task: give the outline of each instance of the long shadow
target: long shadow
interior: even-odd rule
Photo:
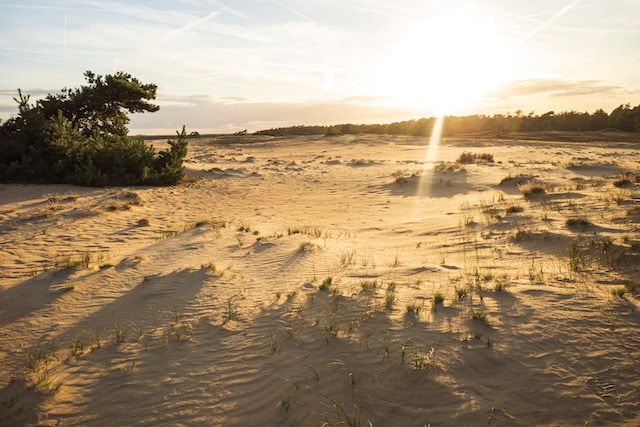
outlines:
[[[68,270],[54,272],[46,272],[17,284],[9,288],[0,291],[0,323],[7,325],[20,319],[51,304],[58,298],[67,292],[63,285],[68,279],[72,271]]]
[[[170,311],[182,307],[186,307],[188,303],[194,299],[210,275],[205,268],[197,270],[183,270],[160,276],[149,277],[133,288],[111,302],[106,304],[74,325],[73,331],[67,331],[67,335],[88,330],[94,330],[101,327],[111,328],[116,324],[120,324],[124,322],[135,322],[148,317],[150,310],[161,311]]]
[[[43,184],[3,184],[0,188],[0,206],[5,204],[14,203],[24,203],[31,200],[32,202],[28,204],[22,204],[22,208],[35,207],[47,203],[47,201],[38,200],[55,194],[76,193],[80,193],[85,197],[95,193],[101,193],[103,190],[90,189],[85,187],[80,187],[69,185],[55,184],[51,185]]]
[[[96,420],[107,423],[125,421],[113,418],[126,413],[126,422],[135,423],[153,417],[157,425],[204,423],[211,425],[256,425],[257,416],[261,425],[321,425],[329,420],[334,425],[341,424],[335,406],[340,406],[352,414],[354,407],[375,425],[405,425],[408,420],[420,420],[420,425],[436,422],[446,422],[446,411],[459,410],[466,402],[449,385],[439,381],[428,370],[414,369],[408,350],[404,364],[401,359],[400,343],[411,343],[420,348],[428,348],[436,344],[442,332],[418,326],[409,330],[380,310],[365,317],[361,312],[360,300],[323,291],[313,291],[310,295],[290,296],[262,307],[251,317],[234,319],[226,325],[201,317],[195,339],[141,352],[134,373],[110,372],[87,390],[88,404],[84,411]],[[391,336],[390,354],[384,355],[384,343],[387,335]],[[408,387],[412,393],[393,392]],[[396,409],[402,407],[400,424]],[[282,406],[288,403],[286,396],[290,396],[291,407]],[[433,400],[446,404],[429,404]]]
[[[202,287],[206,280],[210,277],[206,269],[201,269],[196,271],[188,270],[179,271],[163,276],[159,276],[148,279],[80,321],[59,337],[60,343],[64,342],[66,337],[73,339],[74,335],[89,330],[95,331],[118,324],[123,327],[128,322],[134,323],[153,316],[149,312],[149,306],[156,310],[169,310],[180,307],[187,307]],[[38,391],[27,386],[26,381],[18,380],[13,382],[0,391],[0,425],[28,425],[38,418],[38,406],[46,397]],[[12,290],[2,293],[3,298],[16,298],[22,295],[19,290]],[[32,281],[27,281],[18,288],[23,289]],[[39,304],[44,305],[52,300],[49,298]],[[94,390],[98,395],[102,394],[103,390]],[[28,314],[20,311],[20,316]],[[7,303],[7,299],[3,299],[3,303]],[[29,311],[36,310],[32,306]],[[30,296],[27,300],[33,300]]]

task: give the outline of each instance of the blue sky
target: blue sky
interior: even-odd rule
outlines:
[[[392,0],[166,0],[141,2],[77,0],[10,2],[0,1],[0,117],[5,119],[18,112],[13,98],[19,88],[35,97],[84,84],[83,73],[87,69],[99,74],[127,71],[142,81],[158,84],[159,113],[132,116],[131,133],[171,133],[185,124],[188,131],[221,132],[249,131],[296,124],[377,123],[446,114],[529,112],[610,110],[623,103],[640,104],[640,0],[546,0],[526,1],[504,0]]]

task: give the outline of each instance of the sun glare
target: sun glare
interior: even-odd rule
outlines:
[[[494,21],[483,16],[469,7],[458,10],[440,13],[398,31],[397,41],[392,45],[392,51],[375,79],[378,87],[382,91],[382,95],[394,105],[424,109],[426,113],[437,115],[448,114],[479,102],[486,93],[497,86],[511,71],[508,40],[500,31],[500,26]]]

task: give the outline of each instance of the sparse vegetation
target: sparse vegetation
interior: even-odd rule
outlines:
[[[407,312],[408,313],[416,315],[418,315],[420,311],[420,305],[419,305],[416,303],[410,303],[412,304],[407,304],[406,308]]]
[[[581,217],[576,217],[567,219],[565,223],[565,224],[568,228],[575,229],[582,231],[583,231],[588,227],[592,225],[590,221],[589,221],[583,216],[579,216]]]
[[[487,163],[494,163],[494,158],[493,154],[487,153],[479,153],[463,152],[458,158],[455,162],[462,164],[468,164],[480,162]]]
[[[471,318],[476,321],[478,321],[486,325],[489,325],[488,317],[488,313],[484,310],[481,310],[473,309],[471,314]]]
[[[494,290],[497,292],[503,292],[507,291],[510,286],[511,285],[507,282],[501,280],[497,280],[494,284]]]
[[[434,305],[441,305],[443,304],[445,300],[445,295],[440,292],[438,292],[434,294],[432,300]]]
[[[322,282],[319,287],[320,290],[329,291],[331,290],[333,282],[333,278],[329,276],[328,275]]]
[[[529,181],[518,186],[519,189],[522,195],[526,198],[544,194],[546,193],[546,189],[544,185],[540,183],[532,181]]]
[[[524,207],[520,205],[510,205],[505,209],[505,213],[508,214],[515,213],[519,213],[524,211]]]
[[[64,393],[38,407],[24,407],[43,421],[64,413],[63,418],[85,420],[69,399],[79,396],[86,385],[116,393],[105,400],[91,400],[97,405],[122,397],[120,384],[144,386],[150,402],[166,399],[166,388],[146,387],[158,380],[180,390],[203,392],[214,406],[221,387],[238,400],[230,413],[216,411],[215,419],[198,410],[179,415],[184,423],[208,422],[251,424],[256,416],[265,424],[310,425],[437,424],[477,418],[492,425],[504,414],[499,408],[465,406],[475,393],[496,386],[496,379],[460,366],[490,367],[497,359],[509,372],[521,365],[517,358],[531,353],[556,354],[568,335],[586,343],[596,340],[598,351],[582,352],[580,346],[562,346],[562,357],[540,359],[535,372],[501,383],[508,401],[496,403],[526,421],[569,423],[571,414],[597,411],[602,401],[600,381],[627,377],[629,363],[609,363],[635,349],[639,281],[636,272],[640,251],[636,217],[624,214],[637,205],[635,188],[619,191],[620,205],[588,183],[594,170],[565,171],[562,167],[567,156],[601,158],[598,146],[545,145],[545,155],[559,152],[554,168],[543,164],[544,156],[520,165],[471,166],[469,174],[451,174],[452,189],[436,184],[428,196],[413,194],[413,184],[398,188],[388,178],[396,163],[409,170],[422,162],[425,138],[389,138],[389,148],[365,135],[319,142],[311,148],[297,141],[292,146],[303,150],[290,177],[284,176],[291,152],[267,162],[283,141],[253,143],[250,135],[221,144],[198,140],[208,151],[194,155],[194,163],[214,158],[230,169],[242,162],[243,173],[198,181],[183,188],[162,190],[136,189],[146,206],[113,204],[115,210],[106,213],[107,201],[132,202],[113,190],[84,190],[72,206],[49,211],[50,216],[27,224],[22,218],[40,208],[62,204],[62,195],[49,195],[0,206],[0,218],[9,261],[1,265],[10,283],[1,290],[0,297],[17,305],[24,295],[32,305],[5,310],[7,346],[31,366],[17,385],[36,387],[25,397],[40,396],[64,381]],[[578,364],[598,367],[597,375],[567,385],[567,393],[592,395],[593,399],[565,399],[567,411],[549,408],[539,411],[535,394],[554,387],[556,378],[545,370],[552,361],[554,370],[570,370]],[[514,184],[496,191],[497,175],[521,169],[540,174],[554,194],[524,201]],[[265,200],[255,196],[293,181],[318,194],[318,200],[336,202],[313,206],[311,193],[280,207],[281,194]],[[78,248],[92,250],[87,269],[48,272],[58,253],[79,260]],[[349,171],[344,160],[360,155],[359,138],[380,150],[365,154],[377,157],[372,167]],[[584,233],[574,233],[565,219],[583,217],[598,221]],[[229,228],[214,236],[218,228],[208,216],[221,212],[229,216]],[[287,220],[305,215],[321,225],[285,228]],[[460,151],[454,139],[441,147],[443,158],[454,158]],[[627,386],[618,396],[629,402],[638,400],[636,390]],[[532,386],[532,397],[524,402],[511,392]],[[370,421],[358,411],[371,411],[371,398],[388,402],[372,411]],[[95,218],[76,215],[91,204],[100,208]],[[455,388],[472,378],[478,384],[459,396]],[[136,228],[137,219],[151,217],[153,228]],[[159,242],[155,237],[173,228],[177,237]],[[510,145],[499,153],[507,159],[522,148]],[[444,175],[424,168],[424,179],[439,180]],[[156,418],[170,422],[176,418],[160,407]],[[266,233],[258,244],[250,235],[257,226]],[[245,206],[236,189],[246,190],[252,206]],[[176,408],[189,403],[177,393],[172,393]],[[434,408],[446,403],[447,409],[423,411],[425,400]],[[200,191],[215,201],[193,202]],[[131,415],[132,424],[148,414],[141,412]],[[284,179],[266,180],[256,174],[273,175]],[[540,220],[542,211],[551,213],[548,223]],[[21,235],[34,241],[19,247]],[[457,419],[461,406],[472,411]],[[102,412],[106,424],[116,418]],[[256,410],[239,411],[247,403]],[[9,375],[22,372],[10,365]],[[615,420],[627,421],[619,410]],[[97,265],[115,268],[98,272]],[[52,404],[65,406],[48,412]],[[628,149],[620,143],[615,152]]]
[[[80,254],[75,256],[67,255],[60,257],[56,260],[54,264],[56,268],[63,270],[67,270],[83,268],[88,268],[91,262],[91,254],[87,252]]]

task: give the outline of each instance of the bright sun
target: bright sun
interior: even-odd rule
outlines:
[[[512,71],[510,49],[508,41],[497,24],[466,8],[461,10],[441,13],[421,22],[401,30],[397,42],[393,44],[392,52],[375,77],[376,85],[383,97],[389,99],[391,104],[428,110],[436,115],[449,114],[479,102],[485,94],[499,85]]]

